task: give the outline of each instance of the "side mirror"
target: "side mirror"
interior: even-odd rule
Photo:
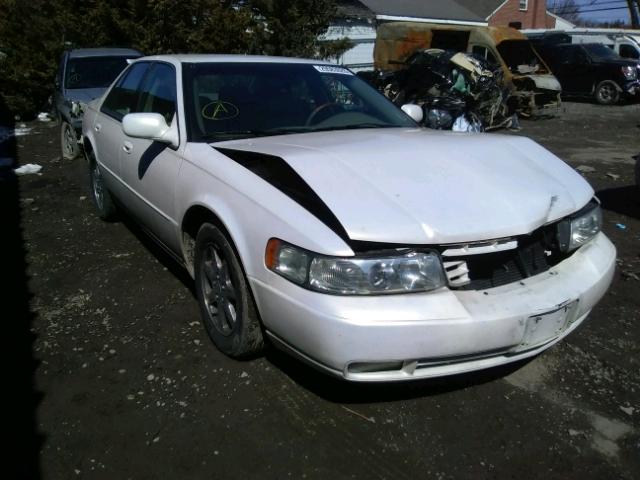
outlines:
[[[406,104],[401,107],[402,111],[410,117],[416,122],[418,123],[422,122],[424,115],[422,108],[420,106],[413,104]]]
[[[173,122],[172,127],[168,126],[163,115],[156,113],[132,113],[124,116],[122,123],[123,132],[130,137],[147,139],[168,144],[176,148],[179,144],[179,138],[176,126],[177,122]]]

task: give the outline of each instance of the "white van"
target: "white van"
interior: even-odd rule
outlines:
[[[572,43],[598,43],[603,44],[611,48],[622,57],[640,62],[640,30],[610,29],[590,29],[552,30],[545,30],[541,29],[531,30],[523,30],[523,33],[532,39],[552,36],[560,38],[563,36],[570,37]]]

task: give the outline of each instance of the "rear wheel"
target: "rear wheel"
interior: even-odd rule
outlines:
[[[61,143],[61,151],[63,159],[72,160],[78,157],[80,150],[75,131],[73,127],[67,122],[61,119],[61,127],[60,131]]]
[[[195,246],[195,276],[196,292],[200,307],[202,320],[206,330],[216,347],[228,356],[239,358],[255,355],[263,349],[264,342],[256,308],[240,262],[230,241],[222,230],[209,223],[204,223],[198,233]]]
[[[602,105],[612,105],[617,104],[620,98],[620,93],[618,87],[614,81],[606,80],[599,83],[596,88],[595,93],[595,98],[598,103]]]
[[[100,169],[93,152],[88,153],[89,174],[91,195],[99,216],[103,220],[108,221],[113,220],[116,216],[116,208],[110,193],[105,184]]]

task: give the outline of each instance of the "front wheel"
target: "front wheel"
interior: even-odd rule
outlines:
[[[64,120],[61,120],[60,139],[61,137],[61,153],[63,158],[67,160],[72,160],[78,157],[80,152],[80,148],[77,140],[77,136],[73,127],[69,123]]]
[[[226,235],[220,228],[205,222],[198,232],[195,248],[195,280],[196,292],[200,307],[202,320],[208,334],[218,349],[230,357],[239,358],[255,355],[262,350],[264,344],[261,327],[256,308],[240,262],[234,249]]]
[[[617,104],[620,98],[620,92],[618,87],[616,83],[609,80],[605,80],[598,84],[595,90],[595,98],[598,103],[602,105],[613,105]]]

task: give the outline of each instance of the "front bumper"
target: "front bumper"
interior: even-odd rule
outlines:
[[[633,96],[640,95],[640,80],[637,80],[625,83],[623,87],[623,91],[627,94]]]
[[[329,373],[354,381],[396,381],[442,376],[493,367],[533,356],[557,342],[578,326],[604,294],[611,282],[615,267],[616,249],[603,233],[564,261],[542,274],[504,286],[481,291],[459,291],[444,289],[427,293],[369,297],[346,297],[325,295],[303,289],[274,274],[268,283],[250,277],[257,304],[268,333],[276,345]],[[555,324],[548,333],[531,336],[535,318],[547,318]]]

